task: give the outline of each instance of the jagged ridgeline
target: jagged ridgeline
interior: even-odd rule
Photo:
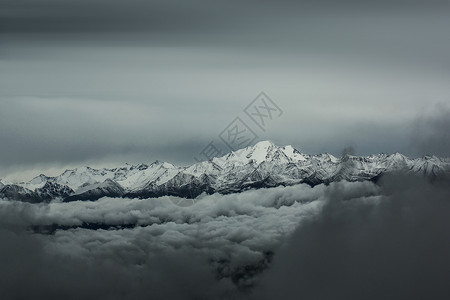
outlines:
[[[347,155],[337,158],[330,154],[309,155],[301,153],[291,146],[280,147],[268,141],[262,141],[253,146],[245,148],[211,160],[197,163],[186,167],[178,167],[166,162],[157,161],[151,164],[127,165],[111,169],[96,169],[85,167],[67,170],[57,177],[38,176],[28,182],[11,184],[0,180],[0,198],[4,198],[37,203],[60,199],[64,201],[87,200],[96,200],[102,197],[117,197],[144,198],[168,195],[189,198],[194,198],[203,193],[219,193],[224,194],[238,192],[253,188],[271,187],[304,183],[311,185],[343,180],[356,181],[376,180],[386,173],[401,171],[435,178],[450,173],[450,159],[431,156],[412,159],[398,153],[389,155],[383,154],[362,157]]]

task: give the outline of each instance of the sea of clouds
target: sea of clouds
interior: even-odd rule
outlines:
[[[66,203],[33,204],[0,199],[0,289],[3,299],[156,299],[359,299],[391,299],[386,295],[395,295],[395,299],[413,299],[432,295],[434,300],[450,294],[445,278],[450,278],[450,185],[446,178],[434,182],[402,175],[387,176],[376,184],[371,182],[340,182],[312,187],[305,184],[247,191],[239,194],[219,195],[202,195],[190,206],[177,205],[182,199],[170,197],[144,199],[104,198],[97,201],[78,201]]]

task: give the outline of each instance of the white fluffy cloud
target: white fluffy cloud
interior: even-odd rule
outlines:
[[[97,201],[41,204],[32,204],[0,199],[0,260],[7,282],[0,284],[8,299],[28,296],[30,292],[51,299],[63,296],[69,299],[217,299],[241,299],[276,296],[281,285],[293,300],[304,290],[311,298],[321,281],[309,276],[310,272],[327,273],[331,279],[340,274],[336,266],[352,267],[354,257],[364,259],[361,263],[369,264],[375,248],[384,257],[401,261],[416,257],[423,248],[415,248],[416,236],[435,245],[445,245],[442,233],[430,234],[449,223],[443,211],[448,207],[448,188],[445,179],[432,185],[418,181],[392,178],[377,184],[366,182],[340,182],[312,187],[305,185],[254,190],[228,195],[201,195],[194,205],[185,207],[175,205],[181,199],[172,197],[141,199],[104,198]],[[381,276],[387,272],[398,272],[415,281],[420,276],[413,264],[406,274],[398,269],[387,270],[390,266],[381,255],[378,259],[387,269],[373,276]],[[396,244],[412,253],[402,257],[382,246],[385,240],[389,246]],[[343,296],[353,290],[350,285],[335,285]],[[299,275],[311,284],[307,290],[296,279]],[[31,282],[23,282],[24,272],[33,275]],[[441,252],[428,251],[431,259],[435,254],[443,259]],[[435,261],[431,261],[426,271],[434,270]],[[343,261],[333,261],[333,257],[341,255]],[[356,256],[350,254],[359,249],[363,251]],[[308,267],[308,272],[298,269],[304,265]],[[346,272],[350,282],[353,273]],[[52,227],[51,233],[42,233]],[[408,228],[415,228],[414,235]],[[308,264],[309,257],[314,264]]]
[[[27,225],[40,226],[49,226],[54,225],[60,228],[71,228],[67,230],[58,230],[51,236],[41,236],[51,244],[48,248],[54,251],[68,252],[75,255],[86,255],[101,256],[108,252],[115,253],[118,248],[130,250],[133,256],[140,254],[144,255],[184,248],[190,248],[200,251],[207,251],[216,259],[241,260],[247,260],[250,264],[262,259],[263,252],[272,250],[280,244],[284,237],[294,230],[302,218],[315,214],[321,207],[327,189],[324,185],[312,188],[306,185],[247,191],[241,194],[219,195],[202,195],[193,206],[182,207],[175,204],[180,198],[164,197],[140,200],[136,199],[104,198],[97,201],[41,204],[36,205],[5,200],[0,202],[0,206],[3,212],[13,213],[15,217],[9,222],[16,222],[16,218],[20,216],[22,222]],[[101,225],[104,230],[87,230],[87,224]],[[108,225],[115,226],[116,230],[105,230]]]

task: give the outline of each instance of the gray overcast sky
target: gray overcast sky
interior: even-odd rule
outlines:
[[[328,152],[338,155],[344,147],[353,146],[359,155],[398,151],[411,156],[430,153],[449,157],[450,49],[450,5],[448,1],[312,1],[168,1],[44,0],[40,1],[4,0],[0,6],[0,178],[12,173],[18,174],[85,164],[97,165],[148,162],[158,159],[186,165],[237,116],[244,118],[243,109],[261,91],[265,91],[284,111],[283,115],[269,124],[266,132],[255,130],[260,139],[269,139],[278,144],[290,144],[307,153]]]

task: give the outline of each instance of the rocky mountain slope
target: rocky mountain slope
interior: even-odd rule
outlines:
[[[389,155],[385,154],[372,155],[365,157],[346,155],[341,158],[337,158],[330,154],[309,155],[301,153],[291,146],[280,147],[268,141],[262,141],[253,146],[245,148],[211,160],[197,163],[186,167],[180,167],[164,162],[157,161],[151,164],[128,165],[111,169],[96,169],[85,167],[68,170],[55,177],[40,175],[27,182],[13,184],[0,180],[0,198],[5,198],[30,202],[47,202],[57,198],[64,201],[85,200],[95,200],[105,196],[142,198],[172,195],[188,198],[193,198],[203,193],[227,193],[240,192],[247,189],[304,183],[314,185],[343,180],[354,181],[375,180],[388,172],[403,171],[428,176],[432,178],[450,173],[450,159],[428,156],[412,159],[398,153]]]

